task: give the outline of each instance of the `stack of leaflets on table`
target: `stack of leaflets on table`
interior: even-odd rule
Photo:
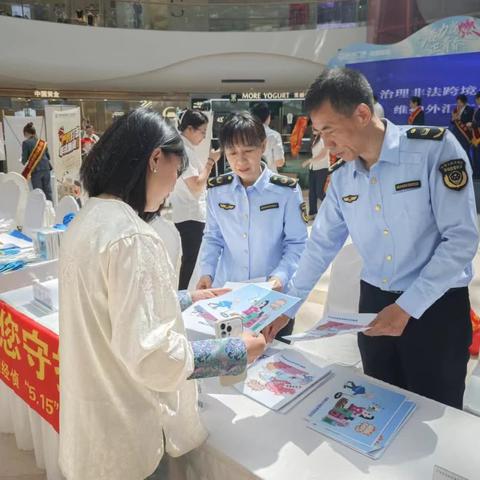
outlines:
[[[306,419],[310,428],[347,446],[373,459],[379,458],[416,408],[416,404],[403,395],[383,387],[366,382],[364,378],[353,375],[346,376],[337,375],[329,384],[328,394],[312,411]]]
[[[344,334],[361,332],[367,330],[370,323],[374,320],[377,315],[373,314],[345,313],[334,313],[329,313],[309,330],[305,332],[284,337],[286,339],[294,342],[297,341],[310,340],[329,337]]]
[[[299,403],[307,396],[331,377],[331,370],[320,367],[311,362],[299,352],[288,349],[277,351],[270,349],[247,369],[247,378],[241,383],[233,385],[238,391],[269,408],[280,413],[286,413]]]
[[[249,284],[219,297],[199,301],[195,305],[196,312],[204,319],[212,324],[231,318],[240,316],[242,319],[243,327],[254,332],[259,332],[292,307],[298,303],[300,299],[260,287],[254,284]]]

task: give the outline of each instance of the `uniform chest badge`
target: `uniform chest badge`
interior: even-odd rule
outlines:
[[[407,190],[416,189],[421,188],[421,181],[419,180],[414,180],[416,181],[411,181],[400,183],[395,185],[395,191],[399,192]]]
[[[271,209],[278,209],[279,207],[279,203],[272,203],[268,204],[262,205],[259,207],[261,212],[262,211],[263,211]]]
[[[468,174],[465,167],[465,161],[462,159],[455,159],[442,163],[439,168],[439,169],[443,176],[443,181],[446,187],[452,190],[461,190],[467,185],[468,181]]]
[[[358,200],[359,196],[357,195],[347,195],[342,197],[342,200],[347,203],[352,203]]]
[[[225,210],[233,210],[235,207],[235,205],[228,203],[218,203],[219,207]]]

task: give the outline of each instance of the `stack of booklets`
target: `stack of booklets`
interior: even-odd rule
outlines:
[[[380,386],[366,382],[364,377],[359,377],[354,375],[344,376],[337,376],[329,383],[328,393],[307,417],[308,427],[357,451],[373,459],[379,458],[416,408],[416,404],[401,394]]]
[[[314,365],[302,354],[294,350],[286,349],[278,351],[272,349],[266,351],[247,371],[246,380],[234,386],[238,391],[269,408],[280,413],[287,413],[318,387],[326,382],[331,376],[331,370]]]
[[[298,298],[290,296],[252,284],[241,287],[222,296],[200,301],[195,304],[195,309],[198,315],[209,323],[213,325],[217,322],[231,318],[240,316],[242,319],[243,327],[254,332],[259,332],[300,301]]]

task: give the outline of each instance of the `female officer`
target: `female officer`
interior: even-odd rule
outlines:
[[[288,177],[277,175],[270,171],[262,161],[266,140],[265,130],[260,121],[248,113],[236,113],[228,119],[220,133],[220,143],[233,172],[208,180],[209,190],[207,200],[207,222],[200,255],[200,279],[196,288],[202,289],[217,285],[221,286],[227,281],[243,281],[261,278],[271,281],[275,290],[284,290],[296,268],[307,239],[306,220],[306,210],[297,181]],[[294,327],[292,321],[278,336],[288,335]]]

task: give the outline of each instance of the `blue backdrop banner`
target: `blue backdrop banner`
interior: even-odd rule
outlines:
[[[480,53],[458,53],[449,55],[438,55],[427,57],[404,58],[392,60],[372,61],[348,64],[349,67],[359,70],[366,76],[385,111],[385,117],[399,125],[406,124],[409,113],[409,99],[412,95],[421,97],[425,113],[426,125],[448,126],[455,103],[455,97],[459,94],[466,94],[470,104],[474,106],[474,96],[480,89],[480,79],[478,75],[480,71]]]

